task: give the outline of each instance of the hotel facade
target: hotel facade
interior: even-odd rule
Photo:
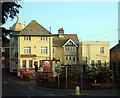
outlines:
[[[60,61],[60,65],[65,65],[70,64],[70,65],[74,64],[74,65],[78,63],[78,44],[79,42],[76,34],[64,34],[64,32],[63,28],[61,28],[58,30],[58,34],[53,34],[38,23],[34,20],[32,20],[27,26],[23,26],[25,25],[21,23],[18,13],[18,17],[16,23],[11,27],[10,28],[11,31],[10,36],[10,72],[17,72],[17,75],[20,76],[21,72],[20,73],[21,69],[31,70],[35,70],[35,68],[34,63],[37,62],[38,64],[38,70],[42,72],[43,70],[43,60],[54,61]]]

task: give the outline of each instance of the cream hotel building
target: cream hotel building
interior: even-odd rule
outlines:
[[[84,43],[79,42],[77,35],[78,34],[65,34],[63,28],[61,28],[58,30],[58,34],[53,34],[38,23],[34,20],[33,20],[26,26],[25,27],[23,23],[21,23],[20,18],[18,13],[18,17],[16,23],[11,27],[10,28],[11,31],[10,36],[10,72],[17,72],[19,77],[20,75],[20,69],[23,68],[34,68],[34,61],[37,61],[38,63],[39,70],[42,71],[41,60],[60,60],[61,65],[75,65],[82,64],[83,60],[87,57],[89,61],[88,61],[90,65],[93,59],[95,62],[99,60],[101,60],[101,62],[109,62],[109,43],[107,42],[100,42],[92,43],[90,42],[86,43],[82,42]],[[104,47],[103,48],[104,53],[100,53],[96,51],[100,51],[100,47]],[[98,43],[97,44],[97,45],[94,44]]]

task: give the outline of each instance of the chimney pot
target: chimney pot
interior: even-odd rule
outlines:
[[[59,36],[59,37],[63,37],[64,36],[64,32],[63,28],[61,28],[58,30]]]

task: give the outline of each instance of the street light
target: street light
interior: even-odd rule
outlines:
[[[114,92],[114,68],[112,63],[112,86]]]
[[[80,88],[81,90],[80,91],[82,95],[82,65],[80,66],[81,68],[81,87]]]
[[[81,81],[80,92],[82,95],[82,69],[83,65],[79,65],[80,71],[80,79]]]

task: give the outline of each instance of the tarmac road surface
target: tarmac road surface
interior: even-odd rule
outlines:
[[[75,94],[75,90],[63,89],[58,89],[48,88],[44,87],[36,86],[36,81],[34,80],[27,81],[19,79],[19,78],[9,73],[7,73],[3,72],[2,75],[2,96],[70,96]],[[113,91],[111,90],[83,90],[84,93],[89,96],[119,96],[120,98],[120,94],[118,93],[113,93]]]

